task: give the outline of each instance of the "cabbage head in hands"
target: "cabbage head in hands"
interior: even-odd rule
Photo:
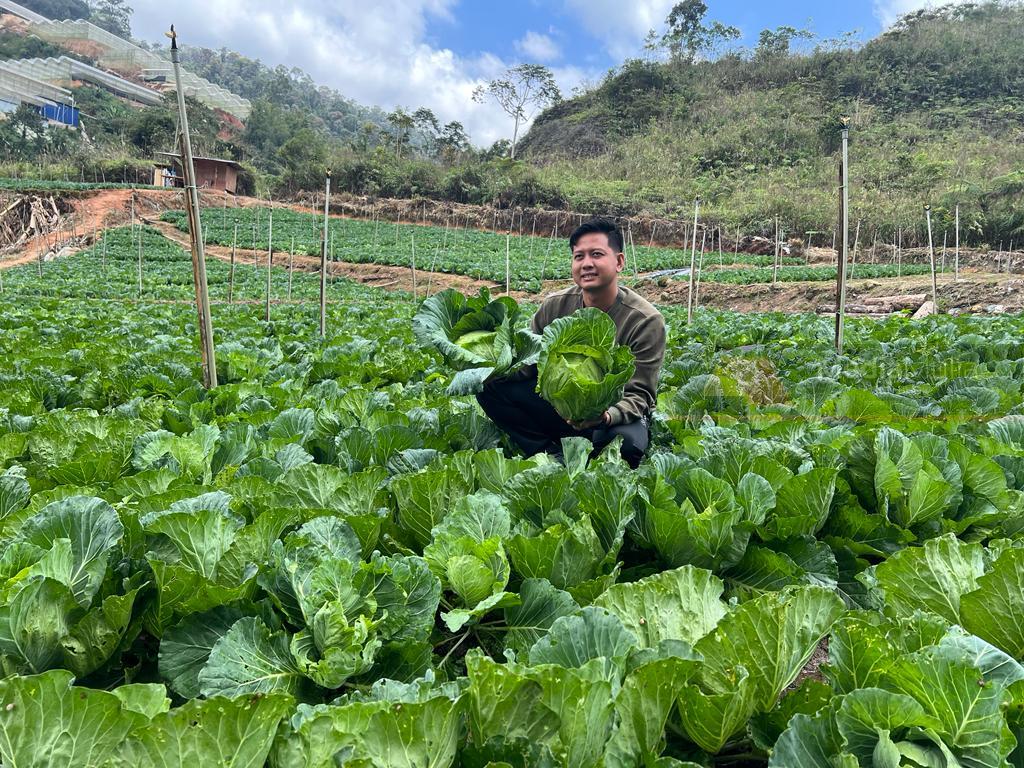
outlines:
[[[635,358],[630,348],[615,343],[616,328],[612,319],[598,308],[584,308],[569,316],[557,319],[544,329],[538,361],[537,392],[567,421],[578,423],[599,419],[607,409],[621,399],[625,386],[635,373]]]

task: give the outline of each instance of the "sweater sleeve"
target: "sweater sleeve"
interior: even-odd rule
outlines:
[[[652,411],[656,405],[658,381],[665,351],[666,341],[666,328],[662,315],[655,315],[648,318],[638,326],[637,330],[627,342],[634,354],[636,362],[635,374],[625,386],[623,398],[608,409],[610,426],[635,422]]]

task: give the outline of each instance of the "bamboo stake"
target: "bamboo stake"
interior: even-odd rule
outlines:
[[[944,274],[946,263],[947,240],[948,230],[944,230],[943,235],[943,243],[941,255],[941,265],[940,274]]]
[[[842,253],[837,255],[837,308],[835,341],[837,352],[841,355],[843,351],[845,310],[845,267],[847,259],[849,216],[848,204],[849,196],[849,166],[848,147],[849,130],[845,120],[841,133],[842,143],[842,157],[840,169],[841,192],[840,211],[840,216],[843,235],[842,246]]]
[[[955,210],[955,246],[954,269],[954,281],[959,281],[959,266],[960,244],[960,223],[959,206],[957,203]]]
[[[654,243],[657,226],[657,220],[652,220],[652,227],[651,234],[648,247],[652,248]]]
[[[777,281],[780,253],[779,230],[779,217],[775,216],[775,243],[773,263],[772,285],[775,286]]]
[[[506,296],[510,295],[510,235],[506,234],[506,285]]]
[[[331,173],[327,170],[325,185],[324,214],[323,241],[322,239],[320,280],[319,333],[322,339],[326,334],[326,304],[327,282],[327,265],[328,233],[330,198]],[[376,247],[377,230],[375,221],[374,243]]]
[[[266,284],[265,307],[265,321],[270,322],[271,291],[272,271],[272,254],[273,216],[273,211],[272,207],[269,214],[268,235],[268,246],[266,268]]]
[[[705,251],[706,229],[702,236],[701,249],[694,295],[694,305],[695,309],[699,307],[699,291],[701,280]]]
[[[142,235],[142,229],[140,225],[139,231],[138,244],[138,296],[141,300],[143,292],[143,258]]]
[[[896,258],[897,258],[897,277],[901,279],[902,251],[902,228],[899,228],[898,233],[898,242]]]
[[[234,225],[234,232],[233,237],[229,271],[229,276],[228,295],[227,299],[229,304],[233,303],[233,289],[235,268],[238,222],[236,221]]]
[[[689,281],[688,300],[687,323],[692,322],[693,306],[693,301],[695,286],[695,282],[696,240],[696,236],[699,214],[699,204],[700,200],[699,196],[695,198],[694,207],[694,222],[693,237],[691,251],[691,257]]]
[[[411,268],[413,288],[413,297],[414,303],[417,298],[418,294],[417,276],[416,269],[416,257],[415,236],[415,232],[412,232],[411,237]]]
[[[179,53],[173,24],[169,32],[171,39],[171,56],[175,78],[179,117],[179,137],[190,230],[193,271],[204,384],[207,389],[215,388],[217,384],[214,337],[210,309],[198,190],[196,184],[194,165],[184,92],[181,82]]]
[[[932,228],[930,212],[930,206],[926,204],[925,208],[928,236],[928,244],[930,263],[930,267],[933,302],[937,313],[938,310],[937,297],[936,266],[932,235]]]
[[[862,220],[858,219],[855,232],[855,237],[850,268],[849,277],[850,280],[854,279],[854,275],[857,258],[859,239],[859,234]]]
[[[291,241],[291,247],[289,252],[288,269],[287,300],[290,302],[292,298],[293,272],[294,268],[294,258],[295,238],[293,234]]]
[[[633,238],[631,222],[628,222],[627,229],[628,237],[628,241],[631,253],[631,257],[633,266],[634,278],[637,274],[636,253]]]
[[[529,249],[528,259],[528,263],[532,265],[532,257],[534,246],[536,227],[537,215],[535,214],[533,218],[531,230]]]
[[[1010,275],[1012,271],[1012,259],[1014,251],[1014,243],[1012,238],[1010,241],[1009,250],[1006,259],[1006,274]]]
[[[556,221],[552,228],[552,232],[546,248],[542,267],[541,280],[541,286],[543,289],[543,283],[546,278],[546,267],[551,248],[554,242],[556,232],[558,225],[558,214],[556,214]]]

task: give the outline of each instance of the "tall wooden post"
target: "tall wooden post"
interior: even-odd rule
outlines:
[[[213,330],[209,302],[205,257],[200,214],[198,190],[196,184],[190,133],[188,123],[184,92],[181,82],[179,53],[173,24],[168,34],[171,39],[171,55],[175,79],[179,116],[181,157],[184,178],[186,207],[188,215],[194,280],[204,386],[209,389],[217,386],[217,378]]]

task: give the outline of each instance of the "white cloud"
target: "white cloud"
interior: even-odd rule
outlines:
[[[948,0],[942,0],[942,2],[933,2],[929,0],[874,0],[873,5],[874,14],[884,28],[889,28],[901,15],[923,8],[931,8],[941,5],[948,4]],[[966,0],[953,0],[955,4]]]
[[[435,18],[450,19],[457,0],[379,0],[369,3],[293,0],[286,5],[278,0],[175,0],[171,11],[166,0],[134,0],[133,35],[144,40],[164,40],[163,33],[173,21],[182,44],[231,49],[271,66],[299,67],[307,72],[316,83],[330,86],[359,103],[384,109],[430,107],[441,122],[460,120],[475,144],[485,146],[512,133],[512,121],[495,105],[472,102],[473,88],[500,74],[508,66],[499,57],[486,53],[474,58],[462,58],[449,49],[433,47],[427,41],[427,23]],[[557,77],[566,91],[584,76],[569,68]]]
[[[603,42],[609,54],[617,61],[640,55],[644,38],[651,29],[661,31],[667,16],[677,0],[635,0],[629,3],[618,0],[565,0],[566,6],[592,35]]]
[[[561,51],[558,45],[552,37],[531,30],[526,33],[524,37],[515,43],[516,49],[524,56],[536,62],[544,63],[555,61],[561,57]]]

